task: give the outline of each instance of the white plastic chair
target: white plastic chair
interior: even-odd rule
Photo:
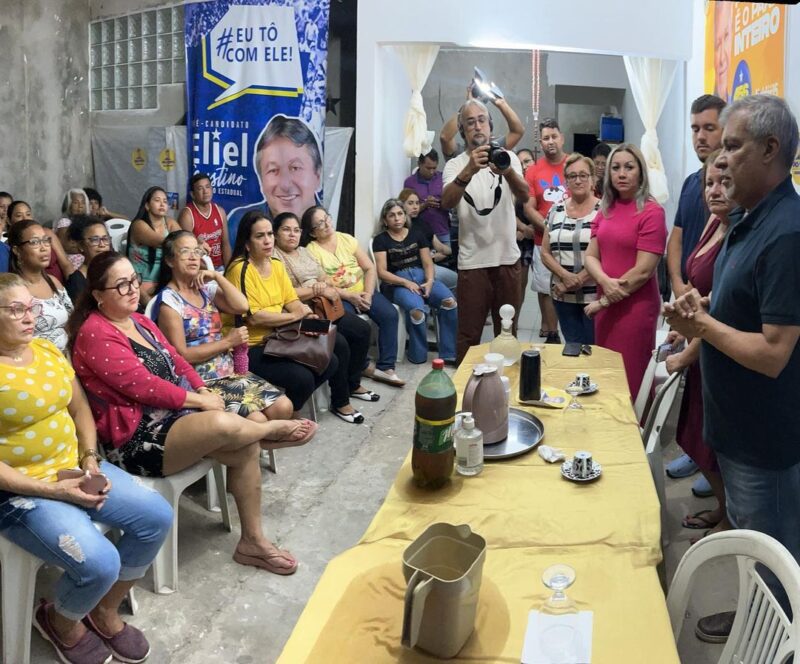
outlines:
[[[10,664],[30,664],[30,643],[37,571],[45,562],[21,548],[6,538],[0,536],[0,566],[2,573],[2,622],[3,644],[3,662]],[[135,614],[138,608],[133,589],[128,592],[128,600],[132,614]],[[104,534],[111,530],[109,526],[94,521],[95,527]]]
[[[710,535],[700,540],[687,551],[677,568],[667,598],[667,605],[676,644],[686,621],[696,621],[687,608],[698,570],[706,561],[729,556],[736,556],[739,574],[739,592],[734,623],[726,645],[719,660],[719,664],[783,664],[797,649],[800,642],[800,567],[792,555],[780,542],[765,534],[748,530],[731,530]],[[757,562],[765,566],[777,577],[788,595],[793,617],[791,622],[756,569]]]
[[[656,354],[654,351],[647,366],[637,395],[634,404],[634,410],[637,422],[642,422],[645,416],[648,402],[653,387],[653,383],[656,370]]]
[[[131,222],[127,220],[119,218],[115,218],[107,221],[105,223],[107,230],[111,238],[111,244],[114,251],[122,253],[123,247],[123,243],[126,239],[128,230]]]
[[[178,590],[178,561],[177,557],[178,533],[177,529],[178,519],[178,505],[180,497],[187,487],[206,476],[212,471],[216,486],[224,526],[229,533],[232,529],[224,477],[223,467],[218,462],[204,459],[184,470],[164,478],[143,477],[139,478],[144,485],[158,492],[170,503],[174,511],[174,521],[169,533],[153,564],[153,574],[155,593],[168,594]]]
[[[655,485],[661,508],[661,537],[662,545],[666,546],[669,542],[667,534],[667,515],[662,448],[660,439],[663,426],[673,406],[680,384],[681,372],[677,372],[669,376],[667,380],[658,390],[653,400],[645,425],[642,430],[642,437],[648,462]]]

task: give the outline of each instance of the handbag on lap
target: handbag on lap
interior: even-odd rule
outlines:
[[[329,365],[334,350],[336,330],[336,325],[331,325],[330,330],[327,334],[311,335],[300,331],[301,320],[293,323],[275,328],[267,338],[263,350],[263,354],[268,356],[292,360],[309,368],[317,374],[322,374]],[[246,298],[245,275],[249,262],[245,260],[242,268],[240,280],[240,290]]]

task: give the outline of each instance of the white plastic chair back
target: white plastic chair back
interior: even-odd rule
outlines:
[[[637,422],[642,422],[646,413],[645,411],[652,388],[656,369],[656,354],[654,351],[647,366],[637,395],[634,404],[634,411],[636,416]]]
[[[676,571],[666,600],[676,644],[684,624],[697,618],[686,611],[698,569],[705,563],[713,559],[736,556],[739,574],[739,591],[735,618],[730,636],[719,660],[720,664],[782,664],[795,652],[800,642],[800,566],[788,550],[775,539],[762,533],[746,530],[731,530],[707,536],[687,550]],[[757,563],[764,565],[777,577],[788,595],[793,617],[791,622],[755,568]]]
[[[119,218],[114,218],[105,222],[106,227],[111,238],[111,243],[113,250],[122,254],[123,245],[123,241],[126,240],[128,229],[130,225],[130,221]]]
[[[669,376],[667,380],[658,390],[651,406],[646,423],[642,431],[642,437],[648,462],[656,489],[661,508],[661,537],[662,545],[666,546],[669,542],[668,538],[666,500],[662,448],[660,439],[663,426],[672,409],[680,384],[681,372],[677,372]]]

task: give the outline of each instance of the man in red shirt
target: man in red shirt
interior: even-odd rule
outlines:
[[[201,245],[208,253],[216,270],[222,271],[229,261],[231,251],[228,236],[228,221],[225,211],[219,206],[212,202],[213,190],[209,176],[204,173],[196,173],[190,180],[192,199],[181,212],[178,218],[178,222],[182,229],[193,233]]]
[[[541,261],[540,251],[546,218],[553,204],[561,202],[566,192],[564,173],[564,164],[567,157],[563,150],[564,138],[555,119],[550,118],[542,121],[539,126],[540,142],[544,156],[526,170],[525,177],[530,189],[530,197],[525,207],[525,214],[534,224],[534,251],[531,267],[533,274],[532,288],[537,294],[542,317],[540,336],[545,337],[547,343],[560,343],[557,315],[550,294],[550,273]]]

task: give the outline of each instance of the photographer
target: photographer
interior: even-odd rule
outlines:
[[[499,90],[493,86],[486,90],[474,89],[474,82],[467,86],[466,101],[477,100],[486,103],[490,102],[494,104],[506,120],[508,131],[506,135],[496,139],[501,147],[511,150],[518,144],[525,132],[524,125],[516,113],[510,106]],[[458,143],[457,138],[460,127],[458,121],[458,114],[454,114],[442,127],[440,131],[440,145],[445,159],[451,159],[462,153],[465,148],[462,144]],[[484,92],[483,96],[478,94]]]
[[[520,162],[516,155],[499,147],[491,140],[492,121],[486,106],[480,101],[471,98],[462,105],[457,117],[459,130],[466,144],[466,151],[446,163],[443,175],[444,186],[441,203],[444,208],[457,207],[460,226],[458,268],[458,292],[471,294],[459,303],[457,350],[457,362],[461,361],[470,346],[479,343],[487,313],[491,311],[496,335],[500,332],[499,307],[506,303],[513,304],[518,314],[521,305],[520,272],[520,253],[516,241],[515,200],[524,204],[528,197],[528,186],[523,178]]]

